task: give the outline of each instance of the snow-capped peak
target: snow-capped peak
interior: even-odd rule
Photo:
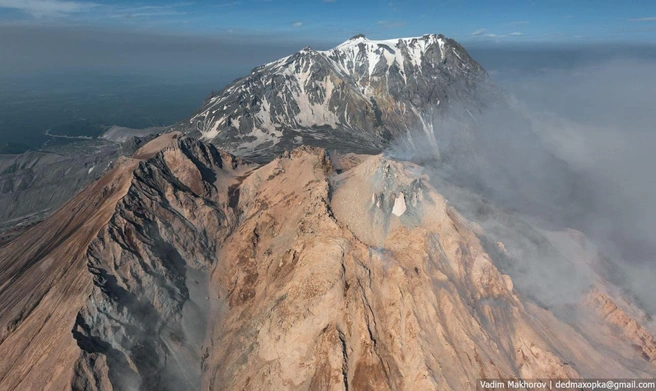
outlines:
[[[321,140],[333,139],[335,143],[362,143],[376,147],[416,126],[423,126],[427,134],[432,134],[431,121],[424,120],[449,103],[450,97],[463,95],[462,89],[455,93],[453,80],[468,81],[470,88],[487,80],[485,72],[456,42],[441,35],[429,34],[424,36],[381,40],[373,40],[359,34],[332,49],[320,51],[307,47],[291,55],[256,68],[246,77],[208,98],[203,108],[189,120],[189,126],[200,132],[204,139],[220,139],[240,150],[252,150],[266,148],[276,151],[314,137]]]
[[[345,74],[368,79],[376,74],[381,74],[394,65],[402,71],[406,71],[410,68],[417,69],[421,67],[423,57],[429,49],[439,50],[439,59],[444,59],[446,54],[445,50],[446,40],[443,35],[429,34],[419,37],[415,37],[381,40],[371,40],[361,34],[355,36],[332,49],[320,52],[336,65],[334,66]],[[362,68],[366,63],[366,71]]]
[[[315,50],[308,46],[296,53],[260,67],[262,69],[284,74],[297,73],[301,70],[304,74],[314,63],[331,64],[332,68],[346,76],[353,77],[359,82],[369,84],[371,77],[380,76],[394,66],[404,73],[415,72],[421,73],[422,62],[428,51],[432,51],[429,63],[433,63],[436,59],[440,62],[452,53],[446,50],[447,40],[442,34],[427,34],[420,37],[412,37],[381,40],[372,40],[360,33],[332,49],[320,51]]]
[[[370,45],[384,45],[396,47],[400,44],[413,44],[418,42],[422,42],[426,44],[438,43],[440,40],[443,41],[445,40],[444,36],[435,34],[427,34],[420,37],[412,37],[381,40],[373,40],[369,39],[363,34],[358,34],[334,48],[324,52],[328,52],[342,48],[357,46],[362,43]]]

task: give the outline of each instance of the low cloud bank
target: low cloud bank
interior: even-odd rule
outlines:
[[[460,187],[482,194],[504,208],[519,212],[547,230],[559,230],[570,227],[584,232],[610,261],[611,279],[636,298],[639,304],[651,314],[656,314],[653,283],[656,279],[656,148],[656,110],[652,109],[656,98],[656,62],[642,60],[611,59],[570,69],[542,70],[505,80],[502,85],[507,92],[507,101],[498,99],[472,117],[464,108],[455,108],[448,117],[434,117],[433,125],[439,151],[424,146],[425,130],[419,129],[412,134],[415,143],[398,143],[387,152],[398,157],[420,160],[438,176]],[[585,287],[585,272],[573,270],[550,253],[547,245],[533,242],[533,251],[523,242],[532,235],[517,223],[504,221],[524,237],[520,238],[505,227],[505,239],[516,241],[514,248],[524,249],[522,264],[510,267],[527,282],[525,289],[532,290],[545,305],[567,303],[567,298]],[[485,220],[481,202],[468,202],[464,193],[453,191],[449,194],[459,206],[470,216]],[[487,229],[500,232],[499,215],[487,221]]]

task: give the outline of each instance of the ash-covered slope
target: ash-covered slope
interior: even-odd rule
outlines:
[[[30,151],[20,154],[0,154],[0,227],[0,232],[18,225],[28,225],[41,220],[61,206],[82,189],[104,175],[121,156],[129,156],[151,138],[125,137],[119,140],[92,140],[68,144],[37,151]]]
[[[0,206],[0,231],[25,220],[30,221],[30,216],[40,221],[40,215],[50,213],[67,201],[78,191],[100,177],[113,161],[121,155],[119,144],[92,141],[63,147],[49,151],[32,151],[14,155],[0,155]]]
[[[488,92],[492,89],[487,74],[458,43],[441,35],[432,34],[421,37],[377,41],[357,36],[330,50],[318,51],[308,47],[290,56],[254,69],[250,74],[208,98],[202,107],[179,128],[199,132],[200,137],[238,154],[264,160],[300,144],[317,145],[329,149],[356,151],[378,151],[393,138],[407,135],[411,129],[421,129],[434,144],[433,120],[452,105],[463,106],[475,111],[483,107]]]
[[[568,311],[578,316],[563,317],[533,302],[498,266],[513,259],[513,248],[486,246],[486,233],[449,206],[417,165],[377,156],[347,155],[329,157],[323,149],[301,147],[258,168],[206,144],[170,133],[151,142],[42,223],[0,250],[0,389],[151,390],[324,390],[365,390],[472,389],[481,377],[498,378],[655,377],[656,345],[649,321],[640,310],[628,304],[598,272],[595,255],[579,245],[581,236],[555,232],[561,242],[544,233],[537,242],[547,242],[565,261],[587,270],[591,277]],[[565,256],[577,247],[581,256]]]

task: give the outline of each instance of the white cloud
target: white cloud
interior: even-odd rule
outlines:
[[[176,10],[176,8],[188,5],[189,4],[183,3],[184,4],[179,4],[160,6],[141,6],[122,8],[110,9],[110,15],[128,18],[146,18],[168,16],[175,16],[184,15],[187,13]]]
[[[112,18],[152,18],[172,16],[178,16],[187,14],[179,9],[190,5],[193,3],[179,3],[164,5],[122,5],[118,4],[108,5],[96,3],[89,1],[63,0],[0,0],[0,8],[14,9],[25,13],[37,18],[52,18],[70,16],[93,12],[93,16]],[[228,5],[240,4],[239,2],[223,4]]]
[[[53,17],[64,16],[76,13],[84,12],[98,6],[98,4],[90,2],[53,0],[0,0],[0,8],[6,8],[18,10],[29,14],[36,18],[47,17]]]
[[[299,28],[303,26],[303,22],[298,21],[293,23],[292,22],[292,27]]]
[[[525,34],[521,32],[513,32],[506,34],[499,34],[488,32],[488,29],[478,29],[471,33],[471,37],[477,37],[477,39],[485,39],[498,40],[503,38],[514,37],[518,37],[525,36]]]
[[[405,27],[406,23],[407,22],[401,21],[395,21],[381,20],[376,23],[383,29],[388,29]]]
[[[656,17],[644,17],[640,18],[628,19],[629,21],[634,22],[656,22]]]

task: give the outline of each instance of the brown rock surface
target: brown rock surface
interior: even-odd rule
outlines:
[[[479,378],[655,377],[654,342],[644,314],[623,300],[603,278],[598,276],[582,301],[570,309],[577,316],[565,317],[527,299],[498,267],[497,253],[487,253],[480,239],[486,232],[460,215],[430,184],[419,166],[378,156],[352,155],[331,158],[321,149],[301,147],[259,168],[197,141],[166,135],[151,142],[50,217],[0,248],[0,389],[151,390],[373,390],[474,389]],[[598,266],[586,258],[577,262],[594,272]],[[495,243],[501,255],[508,256],[504,245]]]

